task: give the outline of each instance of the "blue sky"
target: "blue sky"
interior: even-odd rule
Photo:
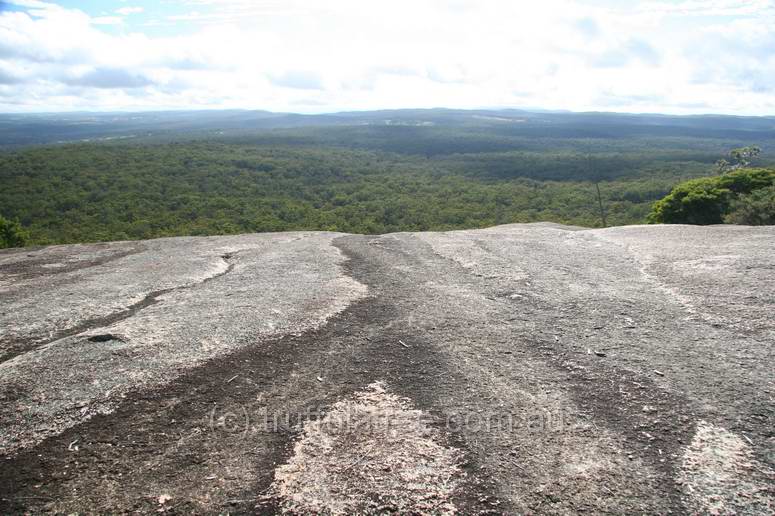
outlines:
[[[395,0],[378,2],[361,0],[147,0],[81,1],[11,0],[0,3],[0,112],[243,108],[303,112],[438,106],[464,108],[500,107],[643,112],[775,115],[775,0],[685,0],[613,1],[603,0],[519,2],[504,0]]]

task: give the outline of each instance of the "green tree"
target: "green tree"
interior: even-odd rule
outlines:
[[[675,223],[705,225],[722,223],[724,214],[728,207],[731,192],[727,189],[719,188],[717,182],[712,178],[700,178],[679,184],[663,199],[655,203],[652,212],[648,218],[648,223]]]
[[[28,239],[27,233],[22,229],[21,224],[17,221],[12,221],[0,216],[0,248],[23,247],[26,243]]]
[[[731,204],[739,197],[775,184],[775,170],[759,169],[740,169],[721,176],[695,179],[679,184],[665,197],[655,203],[648,218],[648,223],[699,224],[697,225],[720,224],[724,222],[724,218],[730,211]]]
[[[731,224],[752,225],[775,225],[775,185],[754,190],[748,194],[742,195],[733,201],[730,207],[730,213],[725,217],[724,221]]]

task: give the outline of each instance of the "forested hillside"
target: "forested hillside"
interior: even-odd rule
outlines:
[[[732,147],[761,141],[772,132],[760,122],[745,127],[736,119],[724,130],[709,122],[704,130],[694,117],[680,126],[610,116],[603,121],[587,118],[549,124],[544,118],[522,122],[517,113],[508,125],[472,117],[427,120],[413,111],[366,123],[348,124],[341,120],[321,126],[287,127],[260,130],[210,131],[206,135],[174,131],[158,137],[129,138],[116,142],[89,142],[19,148],[0,153],[0,216],[19,221],[33,243],[39,244],[289,230],[330,230],[359,233],[474,228],[513,222],[549,221],[586,226],[644,223],[652,205],[680,181],[710,174],[714,162]]]

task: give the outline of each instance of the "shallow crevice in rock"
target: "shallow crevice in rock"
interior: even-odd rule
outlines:
[[[87,339],[88,341],[98,343],[113,341],[125,342],[124,338],[113,334],[107,333],[109,334],[98,334],[90,336]]]
[[[227,265],[226,269],[195,283],[149,292],[142,300],[130,305],[124,309],[108,315],[95,318],[88,319],[72,327],[55,331],[50,338],[40,341],[23,341],[17,340],[9,351],[4,354],[0,355],[0,364],[23,354],[61,339],[73,336],[99,328],[103,328],[132,317],[140,311],[159,302],[159,298],[166,294],[183,290],[192,289],[230,273],[234,270],[235,264],[233,260],[237,253],[233,252],[219,256]]]

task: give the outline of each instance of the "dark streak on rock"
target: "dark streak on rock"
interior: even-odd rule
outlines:
[[[276,500],[261,499],[274,479],[274,465],[288,461],[299,426],[281,424],[278,430],[218,429],[218,416],[234,412],[240,422],[246,413],[252,426],[260,413],[297,415],[308,414],[350,396],[376,380],[384,380],[403,391],[413,388],[420,392],[443,377],[456,385],[465,380],[453,371],[447,371],[436,355],[423,348],[406,349],[394,344],[402,335],[400,328],[388,329],[397,315],[393,297],[383,295],[358,301],[314,331],[257,341],[230,355],[220,357],[190,371],[169,384],[151,391],[131,393],[113,414],[97,416],[12,457],[4,457],[0,478],[0,512],[43,511],[51,500],[62,500],[68,507],[87,507],[92,511],[114,513],[132,506],[135,511],[152,512],[159,508],[155,497],[147,497],[159,477],[183,487],[189,494],[176,505],[175,513],[277,514]],[[463,513],[484,514],[498,501],[489,478],[471,455],[464,468],[468,475],[454,502]],[[186,482],[185,478],[204,478],[233,468],[238,471],[246,461],[255,473],[255,483],[249,484],[237,476],[202,485]],[[344,267],[348,275],[363,278],[370,266],[361,256],[342,249],[348,259]],[[125,488],[116,497],[104,497],[104,467],[110,468],[112,477],[120,473]],[[448,445],[466,449],[459,436],[449,435]],[[68,451],[68,443],[78,439],[80,450],[77,454]],[[210,505],[203,505],[202,490],[209,491]],[[323,384],[315,379],[322,373],[327,380]],[[425,408],[428,400],[420,400]]]
[[[107,333],[109,334],[101,334],[90,336],[87,340],[91,342],[101,343],[104,342],[115,341],[124,342],[124,339],[121,337],[113,334]]]
[[[121,251],[102,257],[89,260],[85,260],[68,263],[60,267],[52,268],[47,268],[43,266],[58,263],[56,255],[46,259],[28,259],[1,265],[0,266],[0,275],[5,275],[12,276],[18,280],[29,279],[42,276],[68,273],[92,267],[103,265],[125,257],[140,253],[147,248],[143,245],[137,245],[128,249]],[[24,249],[28,252],[32,249]]]

